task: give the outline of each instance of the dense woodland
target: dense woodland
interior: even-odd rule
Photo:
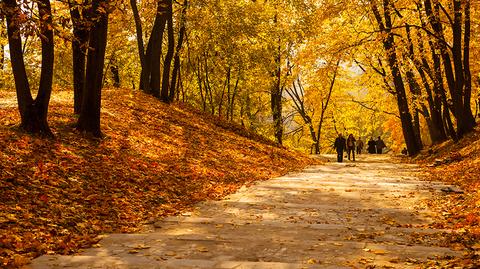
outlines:
[[[77,128],[98,137],[102,136],[101,123],[101,94],[104,87],[122,87],[142,90],[166,103],[182,102],[227,120],[236,122],[263,135],[273,138],[279,143],[318,153],[329,148],[337,132],[351,133],[364,139],[384,134],[395,151],[405,146],[413,156],[425,145],[459,138],[473,130],[479,107],[480,64],[479,60],[480,2],[464,0],[440,0],[326,1],[304,0],[243,1],[171,0],[148,1],[95,0],[89,1],[3,0],[1,4],[1,63],[0,84],[3,89],[16,89],[22,128],[28,132],[52,135],[48,122],[49,101],[52,91],[73,90],[74,105],[71,112],[78,115]]]
[[[438,196],[434,203],[441,221],[432,224],[433,228],[452,229],[451,233],[441,236],[441,243],[464,251],[469,255],[461,262],[474,263],[480,256],[480,218],[479,209],[480,133],[476,123],[480,113],[480,1],[473,0],[131,0],[0,0],[0,231],[0,267],[15,268],[42,254],[70,254],[98,242],[100,233],[133,232],[152,219],[180,213],[202,200],[221,198],[256,180],[264,180],[320,162],[290,148],[309,153],[330,152],[337,133],[351,134],[364,141],[380,135],[394,153],[406,148],[424,164],[427,178],[455,184],[463,188],[464,192]],[[430,240],[419,235],[417,240]]]

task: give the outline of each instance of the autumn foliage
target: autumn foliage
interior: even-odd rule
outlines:
[[[480,255],[480,207],[480,131],[478,127],[473,133],[471,133],[457,143],[450,141],[432,147],[421,154],[417,159],[424,166],[425,172],[425,177],[429,180],[439,181],[461,187],[459,190],[446,188],[442,191],[442,195],[436,195],[430,202],[430,207],[435,208],[438,213],[438,217],[432,225],[436,228],[452,229],[452,233],[448,235],[451,243],[450,247],[462,249],[466,248],[467,258],[460,261],[454,261],[457,265],[470,266],[475,266],[467,268],[475,268],[480,265],[479,261]]]
[[[78,133],[74,127],[76,120],[72,112],[73,93],[69,91],[58,92],[53,96],[49,120],[55,139],[46,139],[28,135],[18,129],[18,112],[14,105],[0,110],[0,231],[0,267],[15,267],[25,263],[30,259],[44,253],[72,253],[97,241],[97,235],[104,233],[137,231],[143,224],[162,216],[175,214],[199,201],[220,198],[253,181],[267,179],[305,166],[314,162],[301,154],[278,147],[267,140],[240,127],[181,105],[167,105],[152,97],[136,91],[120,89],[105,90],[102,113],[102,127],[105,137],[100,140]],[[2,100],[8,100],[9,94],[2,92]]]

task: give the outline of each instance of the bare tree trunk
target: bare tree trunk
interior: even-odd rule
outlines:
[[[130,0],[130,4],[131,6],[135,24],[136,30],[137,43],[138,47],[138,52],[142,70],[141,73],[140,78],[139,89],[145,90],[149,87],[147,85],[148,83],[146,71],[146,60],[144,44],[143,37],[143,33],[141,20],[137,6],[137,0]]]
[[[205,95],[203,91],[203,86],[202,88],[203,83],[201,73],[201,61],[199,57],[198,60],[198,64],[196,70],[197,70],[196,75],[197,73],[197,80],[200,94],[202,103],[202,108],[205,113],[206,111],[206,99]]]
[[[452,98],[452,111],[457,123],[457,136],[461,137],[465,134],[473,130],[476,124],[471,111],[471,103],[465,103],[465,98],[469,99],[469,91],[471,94],[471,81],[467,78],[469,75],[469,58],[464,58],[465,56],[469,57],[470,23],[470,7],[468,3],[462,11],[462,0],[453,0],[453,16],[452,27],[453,41],[451,47],[452,58],[450,57],[449,48],[449,44],[445,39],[443,28],[440,18],[440,3],[436,2],[433,7],[431,0],[424,0],[425,11],[431,26],[437,36],[437,43],[440,48],[444,69],[451,98]],[[465,29],[463,37],[465,39],[462,47],[462,34],[463,12],[466,11]],[[452,64],[452,59],[453,57],[453,67]]]
[[[204,65],[205,71],[204,87],[205,89],[205,98],[209,101],[210,105],[211,113],[213,115],[215,115],[215,105],[214,103],[212,89],[210,83],[209,76],[208,57],[208,53],[205,53],[204,56],[204,61],[205,67]]]
[[[238,93],[238,87],[240,79],[240,71],[239,73],[236,80],[232,95],[230,105],[229,103],[230,117],[230,121],[233,121],[234,119],[235,113],[235,103],[236,97]]]
[[[180,82],[180,54],[182,49],[184,38],[185,38],[186,26],[185,19],[186,21],[186,14],[188,5],[188,1],[184,0],[180,22],[180,25],[178,37],[177,46],[175,50],[174,62],[173,66],[171,83],[170,84],[170,90],[169,97],[170,101],[173,101],[175,94],[176,90],[178,94],[177,85],[177,77]]]
[[[429,133],[433,144],[445,141],[447,137],[442,119],[442,105],[440,97],[433,93],[432,89],[427,78],[427,73],[433,82],[435,77],[431,68],[426,58],[426,54],[423,42],[423,38],[420,32],[418,32],[418,45],[420,52],[419,59],[415,56],[413,43],[410,34],[410,28],[408,24],[406,28],[407,32],[407,36],[409,48],[409,56],[413,62],[420,77],[427,96],[429,111],[423,111],[422,114],[425,118],[429,127]],[[412,79],[414,79],[413,71],[411,71]],[[417,84],[414,80],[410,85]],[[419,92],[421,96],[421,91],[419,86]]]
[[[334,87],[338,70],[339,65],[340,63],[340,59],[339,59],[336,64],[333,76],[330,84],[329,91],[326,98],[325,102],[322,101],[321,113],[317,131],[317,135],[315,147],[315,152],[316,154],[320,154],[320,145],[321,133],[325,117]]]
[[[83,95],[82,106],[78,122],[77,123],[77,129],[91,134],[96,137],[101,137],[102,135],[100,125],[101,96],[103,72],[104,68],[106,46],[107,42],[108,22],[108,14],[105,8],[108,3],[107,0],[93,0],[92,3],[90,20],[92,24],[90,31],[86,73],[86,86]]]
[[[5,57],[5,45],[6,44],[2,43],[0,45],[0,71],[3,71],[4,69]],[[0,14],[0,36],[3,40],[3,38],[7,38],[7,34],[5,26],[5,22],[4,19],[3,14]],[[0,84],[0,88],[1,87],[4,85]]]
[[[10,57],[15,83],[19,110],[21,118],[21,128],[28,132],[37,133],[49,136],[52,136],[47,120],[48,108],[52,87],[54,59],[54,39],[53,34],[51,6],[49,0],[41,0],[37,2],[40,20],[39,24],[42,52],[42,58],[39,88],[36,99],[33,99],[30,88],[28,78],[25,67],[21,36],[20,33],[21,24],[19,23],[20,9],[15,0],[3,0],[7,9],[6,13],[7,25],[7,34],[9,43]]]
[[[274,73],[274,80],[273,85],[271,89],[271,107],[273,123],[274,131],[274,136],[278,144],[283,145],[283,128],[282,105],[282,97],[281,76],[281,48],[279,44],[276,50],[275,55],[275,59],[276,69]],[[278,42],[280,43],[280,39]]]
[[[223,89],[220,97],[219,104],[218,113],[219,117],[222,117],[222,113],[224,100],[225,94],[225,90],[230,87],[229,84],[230,84],[231,74],[231,69],[232,68],[228,67],[226,76]],[[228,113],[227,111],[227,115],[228,117]]]
[[[463,114],[466,119],[468,126],[467,132],[472,131],[476,125],[475,117],[472,112],[471,106],[472,84],[472,78],[470,66],[470,51],[471,19],[470,0],[466,0],[464,6],[465,4],[464,11],[465,16],[464,23],[464,34],[463,57],[463,66],[464,72],[465,86],[463,95],[464,99],[464,112]]]
[[[86,3],[82,4],[79,4],[74,1],[69,1],[70,14],[73,26],[73,33],[74,39],[72,42],[73,73],[74,102],[74,113],[79,115],[81,108],[83,92],[85,87],[85,79],[86,57],[88,44],[89,30],[83,18],[84,14],[83,8],[85,8]]]
[[[398,107],[400,113],[400,117],[402,125],[402,129],[407,148],[410,155],[415,155],[420,151],[420,147],[417,143],[412,122],[412,117],[409,108],[403,79],[398,65],[398,61],[395,46],[394,36],[392,32],[391,9],[391,4],[389,0],[384,0],[383,3],[385,24],[375,3],[370,4],[380,30],[384,34],[383,43],[384,49],[386,53],[391,73],[395,87]]]
[[[161,69],[160,71],[161,62],[162,44],[165,27],[167,20],[167,11],[168,5],[167,0],[160,0],[157,5],[157,11],[154,23],[148,43],[145,55],[146,63],[145,61],[145,66],[142,70],[141,78],[145,79],[148,85],[144,85],[143,91],[147,93],[152,94],[155,96],[160,97],[161,91]]]
[[[172,0],[166,0],[167,8],[166,7],[167,27],[167,33],[168,45],[167,52],[165,56],[163,67],[163,72],[162,85],[160,97],[161,100],[166,103],[169,103],[173,100],[170,100],[170,75],[171,63],[174,55],[175,47],[175,43],[173,25],[173,7]]]

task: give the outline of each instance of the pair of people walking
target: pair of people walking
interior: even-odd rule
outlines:
[[[356,144],[356,140],[353,135],[354,134],[350,134],[346,140],[340,132],[338,136],[335,141],[334,146],[337,152],[337,161],[339,162],[343,162],[343,152],[345,151],[347,152],[348,160],[352,160],[351,159],[352,156],[354,162],[355,160]]]
[[[368,152],[371,154],[381,154],[383,153],[383,149],[386,148],[386,145],[379,135],[378,138],[376,141],[373,138],[373,136],[368,142]]]

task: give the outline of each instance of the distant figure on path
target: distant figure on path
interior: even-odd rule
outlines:
[[[353,161],[355,161],[355,144],[356,140],[353,135],[354,134],[350,134],[347,139],[347,150],[348,160],[351,160],[351,153],[353,156]]]
[[[334,146],[337,152],[337,161],[339,162],[343,162],[343,153],[346,147],[346,140],[340,132],[338,135],[338,136],[335,141]]]
[[[357,142],[357,146],[356,148],[358,156],[360,154],[362,154],[363,146],[364,148],[364,143],[361,139],[360,137],[359,140]]]
[[[408,150],[405,148],[403,148],[402,152],[401,150],[402,155],[408,155]]]
[[[368,142],[368,147],[367,149],[370,154],[375,154],[376,152],[376,143],[373,138],[373,136]]]
[[[376,146],[377,154],[381,154],[383,153],[383,149],[386,148],[386,144],[384,142],[379,135],[378,138],[376,142]]]

